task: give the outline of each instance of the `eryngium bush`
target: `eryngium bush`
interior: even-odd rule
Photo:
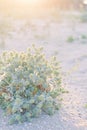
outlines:
[[[34,46],[32,50],[29,49],[25,52],[14,52],[16,51],[8,52],[4,52],[0,57],[0,102],[1,106],[6,112],[8,114],[11,116],[10,121],[10,123],[18,123],[26,121],[30,121],[30,119],[34,117],[38,117],[42,112],[45,112],[50,115],[54,114],[55,110],[58,109],[58,105],[55,99],[56,99],[61,92],[61,82],[60,73],[59,68],[60,70],[59,64],[56,60],[56,57],[52,58],[48,61],[43,53],[41,48],[38,49],[35,47]]]

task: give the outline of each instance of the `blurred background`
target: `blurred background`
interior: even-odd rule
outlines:
[[[87,43],[87,0],[37,0],[0,0],[0,52],[1,52],[5,50],[16,50],[21,51],[25,50],[29,47],[34,43],[37,46],[43,46],[47,56],[54,55],[58,56],[62,63],[66,60],[76,59],[75,55],[76,53],[77,58],[77,60],[79,56],[85,55],[87,55],[82,53],[86,53],[84,49],[86,49]],[[66,63],[67,65],[67,60]]]
[[[35,13],[35,15],[39,13],[42,13],[42,11],[45,12],[43,11],[52,10],[50,9],[55,8],[61,10],[76,10],[80,11],[87,8],[87,0],[14,0],[16,1],[10,0],[0,0],[0,12],[1,12],[7,15],[17,15],[15,16],[19,15],[30,14],[32,15],[32,13]]]
[[[87,29],[86,31],[87,25],[87,0],[38,0],[0,0],[0,51],[7,50],[15,49],[21,51],[19,50],[24,50],[28,47],[33,43],[34,43],[38,46],[44,46],[45,50],[50,50],[46,52],[50,54],[47,55],[57,54],[59,50],[59,46],[66,46],[66,49],[69,45],[71,47],[72,45],[77,46],[79,46],[77,44],[82,45],[86,43],[87,41]]]
[[[9,49],[11,48],[16,49],[14,48],[18,49],[18,47],[16,48],[17,45],[21,46],[20,48],[22,49],[21,43],[25,44],[26,48],[30,43],[34,42],[36,43],[41,42],[50,43],[52,42],[53,44],[56,43],[58,44],[63,42],[66,43],[66,41],[69,42],[76,42],[78,39],[78,42],[85,42],[87,37],[86,34],[86,30],[85,28],[87,20],[87,0],[40,0],[0,0],[0,45],[1,50],[4,49]],[[79,29],[79,26],[83,26],[81,27]]]

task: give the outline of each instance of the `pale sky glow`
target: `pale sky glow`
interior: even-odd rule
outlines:
[[[16,2],[25,3],[36,3],[42,1],[40,0],[15,0]]]
[[[87,4],[87,0],[84,0],[84,4]]]

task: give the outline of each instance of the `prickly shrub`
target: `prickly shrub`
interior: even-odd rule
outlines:
[[[30,119],[34,117],[38,117],[42,112],[46,112],[47,114],[52,115],[58,107],[56,100],[58,96],[61,92],[62,91],[61,86],[60,68],[58,63],[55,57],[54,57],[50,59],[46,59],[45,55],[42,53],[42,49],[40,48],[38,49],[35,47],[34,46],[32,50],[29,49],[25,52],[18,52],[14,51],[10,52],[4,52],[0,57],[0,101],[1,107],[7,112],[5,113],[10,115],[10,123],[20,123],[26,121],[30,121]]]

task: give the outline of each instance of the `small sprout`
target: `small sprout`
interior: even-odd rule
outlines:
[[[82,39],[87,39],[87,35],[84,34],[82,35],[81,36]]]
[[[87,108],[87,104],[86,103],[85,108]]]
[[[74,42],[75,40],[76,39],[72,36],[70,36],[67,38],[67,42],[70,43]]]

